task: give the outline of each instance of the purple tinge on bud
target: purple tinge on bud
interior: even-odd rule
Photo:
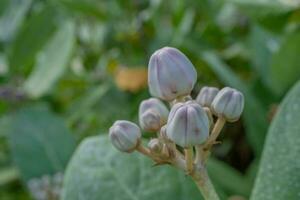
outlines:
[[[140,128],[135,124],[131,122],[123,120],[117,120],[112,126],[109,130],[109,136],[112,144],[119,150],[125,152],[131,152],[135,149],[138,144],[141,137],[141,135]]]
[[[177,49],[170,47],[164,47],[154,52],[150,59],[148,69],[148,82],[151,95],[169,101],[173,100],[180,96],[188,95],[192,90],[197,79],[197,73],[193,65],[187,57],[181,52]]]
[[[203,87],[200,91],[196,99],[197,103],[198,103],[202,106],[206,107],[210,107],[216,95],[218,94],[219,90],[218,88],[212,87]]]
[[[175,142],[176,144],[185,148],[204,143],[207,139],[209,134],[209,120],[205,111],[200,105],[193,101],[189,101],[184,103],[179,103],[173,106],[170,113],[168,120],[166,133],[167,133],[168,138]]]
[[[229,87],[225,87],[217,94],[212,103],[211,107],[214,114],[219,117],[224,117],[227,121],[232,122],[237,121],[240,117],[242,113],[244,106],[244,97],[242,93],[235,89]]]
[[[150,98],[150,99],[142,101],[139,108],[139,121],[140,125],[143,130],[152,132],[159,131],[161,127],[165,124],[166,124],[169,112],[166,106],[159,100],[155,98]]]

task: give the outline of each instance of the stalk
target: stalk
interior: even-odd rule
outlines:
[[[205,167],[203,167],[198,171],[191,175],[192,178],[196,184],[201,193],[205,200],[220,200],[220,199],[209,177],[207,173],[207,171]]]

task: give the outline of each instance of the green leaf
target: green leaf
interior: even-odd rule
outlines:
[[[300,32],[297,32],[297,33],[290,35],[283,43],[278,51],[273,55],[271,63],[271,71],[272,85],[275,91],[281,94],[283,93],[295,83],[300,77],[300,58],[298,53],[300,49],[299,47],[300,45]]]
[[[0,186],[3,186],[9,183],[18,179],[19,177],[19,173],[17,169],[12,167],[10,167],[6,168],[0,169]]]
[[[231,194],[233,195],[238,194],[247,197],[250,195],[251,188],[251,184],[244,178],[242,174],[230,166],[223,162],[216,159],[210,158],[208,161],[207,166],[209,175],[210,175],[213,182],[221,186],[223,190],[228,191],[230,195]]]
[[[31,3],[31,0],[11,0],[8,4],[4,10],[2,15],[0,18],[0,41],[7,41],[11,39],[12,39],[15,34],[16,31],[22,23],[27,12],[30,7]]]
[[[35,58],[37,54],[43,47],[51,37],[55,31],[56,25],[55,19],[56,13],[54,9],[50,7],[44,7],[41,11],[32,14],[32,15],[23,25],[12,44],[9,56],[9,61],[10,65],[13,70],[18,71],[27,72],[30,67],[34,64]]]
[[[201,56],[203,60],[207,62],[209,67],[214,71],[219,78],[224,84],[235,88],[239,90],[244,94],[245,98],[245,107],[243,117],[245,121],[247,132],[247,137],[252,147],[257,155],[261,153],[263,146],[268,123],[266,117],[267,117],[266,110],[257,98],[251,91],[247,85],[223,62],[215,53],[210,51],[205,51]],[[255,111],[255,116],[253,115],[253,111]]]
[[[271,125],[267,135],[265,147],[263,152],[259,169],[251,199],[254,200],[298,200],[300,196],[300,172],[299,174],[300,166],[300,161],[299,157],[300,153],[300,139],[299,135],[300,131],[300,126],[299,122],[300,116],[300,104],[299,100],[300,96],[300,82],[298,82],[288,94],[283,101]]]
[[[48,43],[41,53],[39,54],[35,68],[26,81],[24,87],[25,92],[30,96],[34,98],[40,97],[49,91],[53,86],[56,82],[63,74],[68,65],[69,59],[70,59],[75,42],[75,25],[71,22],[64,22],[58,31]]]
[[[100,7],[94,2],[95,3],[90,3],[86,1],[63,0],[59,0],[58,3],[61,3],[63,6],[71,11],[89,16],[92,16],[102,21],[103,20],[106,18],[106,13],[102,10],[104,9]]]
[[[277,48],[279,46],[278,41],[274,34],[257,25],[253,25],[255,26],[252,26],[251,31],[249,35],[249,44],[251,56],[252,66],[259,76],[259,77],[266,86],[271,87],[271,83],[270,76],[266,75],[270,73],[270,66],[272,54]]]
[[[288,12],[294,10],[298,8],[300,4],[299,0],[290,1],[278,0],[230,0],[226,2],[234,3],[236,5],[249,15],[254,18],[264,17],[265,16],[272,15],[276,15]]]
[[[62,200],[77,200],[81,199],[96,200],[149,200],[155,199],[170,200],[176,199],[177,200],[200,200],[201,196],[193,182],[186,176],[172,167],[164,166],[152,167],[153,163],[147,158],[137,153],[128,154],[119,152],[113,148],[106,136],[92,137],[84,140],[77,150],[68,166],[65,176]]]
[[[11,149],[16,165],[25,181],[29,180],[30,178],[39,177],[44,174],[52,174],[56,172],[62,172],[64,169],[75,147],[75,140],[65,125],[62,118],[59,117],[50,111],[44,106],[32,106],[20,110],[11,117],[11,126],[8,132],[8,136]]]
[[[88,114],[93,109],[94,109],[95,104],[99,102],[103,96],[104,97],[106,95],[108,90],[109,90],[109,86],[106,84],[102,84],[101,86],[97,86],[93,88],[92,88],[78,99],[77,101],[74,101],[74,103],[70,105],[69,114],[68,112],[69,118],[68,120],[70,124],[71,124],[75,123],[78,119],[86,114]]]

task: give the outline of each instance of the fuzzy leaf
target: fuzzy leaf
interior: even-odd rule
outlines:
[[[300,139],[299,135],[300,131],[300,126],[299,122],[300,116],[300,104],[299,100],[300,96],[300,81],[294,88],[290,91],[282,103],[278,112],[270,127],[267,137],[265,147],[263,152],[260,166],[252,195],[252,200],[298,200],[300,197],[300,172],[299,174],[300,166],[300,161],[299,157],[300,153]]]
[[[193,182],[186,176],[182,173],[171,167],[164,166],[150,167],[153,163],[147,158],[137,153],[127,154],[119,152],[113,148],[106,136],[92,137],[84,140],[75,153],[67,169],[65,176],[63,194],[63,200],[80,200],[84,199],[93,200],[120,200],[150,200],[154,199],[173,200],[184,200],[188,198],[190,200],[200,200],[201,196]]]
[[[63,171],[68,161],[72,154],[75,147],[75,141],[68,129],[64,124],[62,119],[49,111],[47,107],[39,105],[40,106],[33,106],[26,108],[20,110],[11,117],[11,122],[7,135],[9,139],[11,149],[15,163],[20,171],[22,178],[26,181],[32,178],[39,177],[45,174],[51,174]]]

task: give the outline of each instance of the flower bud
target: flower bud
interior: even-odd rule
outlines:
[[[219,91],[219,89],[214,87],[203,87],[200,91],[196,99],[196,102],[200,104],[202,106],[206,107],[210,107],[212,102],[213,102],[213,100]]]
[[[161,152],[162,148],[162,143],[158,140],[160,139],[155,138],[153,139],[151,139],[148,144],[148,146],[151,152],[157,154],[159,154]]]
[[[224,117],[227,121],[232,122],[237,121],[240,117],[244,107],[244,98],[242,93],[235,89],[229,87],[225,87],[217,94],[212,103],[211,107],[214,114],[219,117]]]
[[[140,140],[141,136],[140,128],[135,124],[131,122],[123,120],[117,120],[112,126],[109,130],[109,136],[112,144],[119,150],[125,152],[132,152],[137,146]]]
[[[193,65],[187,57],[181,52],[177,49],[170,47],[164,47],[154,52],[150,59],[148,69],[148,83],[151,95],[169,101],[176,99],[177,97],[186,95],[190,94],[197,79],[197,73]]]
[[[173,106],[170,112],[169,118],[168,119],[167,128],[166,132],[168,137],[169,138],[178,145],[179,145],[185,148],[204,143],[207,139],[209,134],[209,120],[205,110],[198,104],[192,101],[190,101],[183,103],[179,103]]]
[[[150,99],[142,101],[139,108],[139,119],[140,125],[143,130],[152,132],[159,131],[161,127],[165,124],[166,124],[169,112],[166,106],[159,100],[155,98],[150,98]]]

